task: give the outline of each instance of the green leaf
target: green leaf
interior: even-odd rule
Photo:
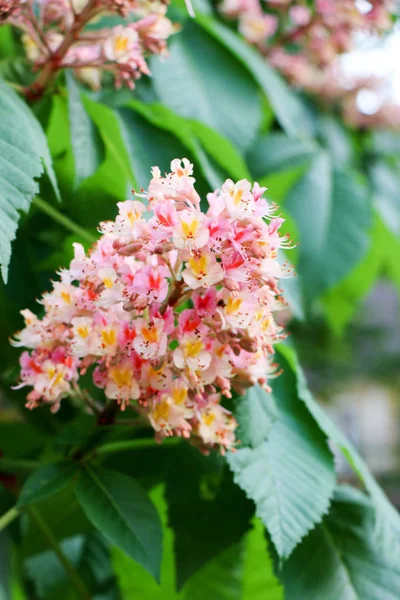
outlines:
[[[247,161],[254,176],[259,178],[275,172],[284,171],[309,163],[318,151],[318,146],[313,140],[307,140],[293,139],[283,133],[269,133],[258,138],[247,154]]]
[[[367,252],[370,241],[369,233],[372,223],[372,212],[367,189],[357,181],[352,174],[343,170],[333,170],[329,156],[326,152],[320,152],[313,161],[310,168],[288,193],[285,205],[295,220],[300,235],[299,260],[298,270],[302,278],[305,293],[310,302],[337,283],[351,271],[352,267],[359,263]]]
[[[370,175],[373,191],[373,198],[374,204],[383,221],[389,230],[397,236],[400,236],[400,203],[399,192],[400,180],[397,172],[382,161],[375,164],[370,170]]]
[[[273,393],[278,411],[277,419],[272,424],[267,440],[253,448],[248,447],[240,449],[228,456],[228,462],[234,474],[235,481],[256,504],[256,514],[261,518],[269,533],[280,557],[287,558],[300,541],[322,518],[327,511],[335,485],[335,475],[333,458],[328,446],[326,438],[297,395],[295,377],[282,359],[279,366],[284,369],[284,373],[273,382]]]
[[[175,137],[182,143],[182,152],[184,146],[194,158],[196,169],[200,167],[211,188],[218,187],[223,180],[229,175],[235,180],[246,178],[252,180],[244,160],[230,141],[214,130],[200,122],[192,119],[185,119],[176,115],[168,108],[159,104],[145,104],[135,100],[129,102],[126,106],[134,111],[158,129],[164,130],[172,134],[174,142],[172,148],[176,145]],[[129,137],[133,131],[129,128],[126,134],[127,146],[130,147]],[[160,133],[156,129],[156,135],[150,135],[151,140]],[[135,158],[138,153],[133,145],[134,154]],[[156,151],[157,146],[151,148],[152,152]],[[218,167],[226,171],[222,174]],[[173,157],[183,157],[178,154]],[[168,156],[172,157],[171,151]],[[140,135],[140,131],[136,132]]]
[[[67,73],[66,77],[67,81],[68,97],[68,108],[70,127],[70,137],[74,156],[75,174],[75,186],[78,188],[82,181],[94,174],[100,165],[104,157],[104,146],[97,129],[87,113],[82,102],[80,90],[72,74]]]
[[[138,485],[136,481],[122,474],[102,469],[94,469],[86,467],[79,480],[76,491],[78,500],[90,520],[104,536],[141,564],[159,581],[162,549],[162,536],[160,520],[157,512],[144,490]]]
[[[266,440],[272,425],[278,415],[276,404],[272,394],[268,394],[258,385],[250,388],[245,395],[237,400],[235,415],[238,421],[239,425],[237,433],[237,438],[240,442],[242,446],[256,447]]]
[[[318,131],[322,144],[330,151],[335,165],[342,167],[348,167],[351,163],[353,159],[353,150],[349,133],[339,120],[327,114],[321,114],[318,119]]]
[[[113,574],[110,553],[105,541],[96,531],[86,536],[81,535],[72,537],[60,543],[60,548],[72,566],[91,591],[93,600],[118,600],[119,596],[116,587],[116,580]],[[24,560],[24,571],[28,574],[30,581],[34,583],[35,590],[41,600],[57,600],[61,597],[66,600],[74,600],[76,596],[76,588],[71,585],[69,575],[63,567],[55,553],[51,549]]]
[[[242,588],[244,557],[244,544],[238,544],[229,548],[209,562],[190,579],[185,587],[184,600],[202,600],[206,599],[225,600],[242,600]]]
[[[254,138],[260,124],[261,114],[261,105],[256,84],[246,70],[221,44],[214,40],[193,21],[187,21],[181,33],[174,38],[169,48],[168,68],[158,59],[154,59],[151,64],[155,89],[160,100],[180,116],[198,120],[215,129],[227,137],[239,148],[247,148]]]
[[[260,519],[254,519],[253,529],[247,534],[243,584],[243,600],[284,600],[283,590],[274,573],[272,561],[268,551],[265,536],[265,529]]]
[[[44,466],[32,473],[25,483],[18,499],[17,506],[21,508],[33,502],[37,502],[47,497],[52,495],[62,489],[72,478],[77,471],[77,464],[70,461],[61,461],[63,462],[54,463]]]
[[[379,219],[375,219],[375,223],[371,233],[371,247],[362,262],[355,266],[347,276],[335,286],[324,294],[321,303],[326,317],[332,331],[337,336],[343,335],[345,328],[357,310],[362,300],[372,288],[387,265],[393,261],[394,249],[390,245],[390,236]]]
[[[376,545],[373,530],[373,510],[367,498],[360,492],[348,487],[343,487],[338,489],[330,512],[321,525],[316,528],[303,542],[284,565],[280,575],[284,584],[286,600],[377,600],[397,600],[400,596],[400,570],[397,555]]]
[[[239,542],[248,529],[253,510],[252,503],[248,501],[243,493],[233,482],[229,472],[222,469],[220,460],[216,458],[198,456],[198,451],[186,447],[171,457],[167,478],[166,497],[168,505],[169,524],[175,533],[175,546],[177,581],[178,590],[200,568],[229,547]],[[179,463],[179,470],[175,467]]]
[[[151,168],[155,165],[159,166],[162,172],[169,171],[170,163],[173,159],[185,156],[187,152],[178,139],[166,131],[154,126],[137,114],[132,110],[128,108],[122,108],[115,111],[117,117],[120,125],[122,135],[139,190],[141,188],[147,189],[151,176]]]
[[[195,19],[206,31],[226,47],[251,73],[267,97],[283,130],[290,136],[308,136],[311,128],[309,116],[302,103],[285,82],[260,54],[230,29],[215,20],[203,15],[198,14]],[[237,95],[238,87],[234,93]],[[226,72],[223,79],[225,81]],[[219,72],[223,72],[223,68]]]
[[[89,522],[75,497],[75,481],[72,480],[57,492],[52,495],[45,498],[35,504],[35,510],[46,524],[51,531],[55,539],[60,542],[66,538],[70,538],[80,534],[85,534],[94,530],[90,522]],[[21,550],[24,558],[48,550],[48,544],[35,520],[33,520],[28,513],[25,517],[24,528],[24,533]]]
[[[353,446],[329,418],[312,396],[307,386],[304,375],[299,366],[295,355],[289,348],[282,346],[280,350],[289,362],[292,370],[292,378],[296,372],[298,395],[304,402],[321,429],[339,449],[365,486],[370,495],[375,509],[376,519],[375,530],[376,538],[384,547],[388,547],[391,552],[400,552],[400,515],[391,504],[374,478],[364,461]]]
[[[3,280],[7,282],[8,267],[11,256],[11,242],[15,238],[18,225],[20,210],[27,212],[33,197],[38,191],[39,187],[36,180],[43,174],[44,166],[57,194],[58,190],[46,139],[39,123],[30,110],[13,90],[0,80],[0,230],[0,261]]]

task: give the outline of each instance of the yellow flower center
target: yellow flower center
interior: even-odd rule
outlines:
[[[157,329],[153,326],[147,327],[149,328],[143,327],[141,331],[141,332],[144,339],[147,343],[156,343],[158,340],[158,333]]]
[[[235,313],[239,310],[241,305],[243,301],[241,298],[235,298],[231,296],[228,300],[226,304],[226,312],[229,316]]]
[[[202,419],[205,425],[209,427],[210,426],[212,425],[216,417],[215,414],[211,413],[207,413],[203,415]]]
[[[199,355],[202,350],[203,350],[204,346],[201,340],[196,340],[192,342],[189,342],[185,345],[184,354],[186,358],[194,358]]]
[[[194,275],[199,279],[200,279],[206,275],[208,263],[206,255],[202,255],[198,258],[190,257],[188,261],[191,269]]]
[[[158,421],[159,420],[164,420],[164,421],[168,420],[170,409],[170,408],[169,404],[167,400],[165,400],[161,402],[154,408],[153,413],[153,418]]]
[[[80,326],[77,328],[77,332],[79,336],[85,339],[88,337],[89,333],[88,327],[86,326]]]
[[[117,36],[115,40],[114,45],[116,53],[120,53],[128,51],[127,50],[129,41],[127,37],[125,36]]]
[[[119,388],[126,387],[130,387],[132,380],[132,370],[128,367],[114,367],[110,369],[110,377]]]
[[[67,304],[71,304],[71,297],[69,293],[64,291],[60,293],[61,297],[64,301]]]
[[[101,332],[101,336],[104,346],[111,346],[115,344],[117,339],[117,335],[115,329],[106,329]]]
[[[199,222],[195,219],[193,219],[193,221],[189,223],[182,221],[181,224],[183,236],[187,239],[193,239],[195,236],[198,228]]]
[[[175,404],[180,405],[184,403],[187,397],[187,389],[183,387],[178,387],[173,390],[172,394],[172,398]]]

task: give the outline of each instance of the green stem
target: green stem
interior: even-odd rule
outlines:
[[[162,444],[158,444],[153,438],[146,438],[142,439],[126,440],[111,442],[107,443],[98,447],[95,451],[95,455],[100,455],[112,453],[125,451],[125,450],[145,448],[152,447],[159,447],[167,445],[170,446],[175,445],[181,442],[181,438],[169,438],[164,440]]]
[[[38,461],[13,458],[0,458],[0,472],[28,471],[33,470],[41,466],[43,464]]]
[[[60,562],[69,576],[71,581],[79,593],[80,597],[85,600],[90,600],[91,595],[85,584],[61,549],[55,537],[37,510],[31,506],[27,507],[27,511],[33,520],[34,520],[46,539],[52,549],[57,556]]]
[[[0,532],[4,529],[14,520],[20,515],[19,510],[15,507],[13,507],[10,509],[0,517]]]
[[[73,233],[79,236],[91,244],[96,241],[96,237],[82,227],[78,225],[51,205],[39,197],[35,197],[33,200],[33,204],[43,212],[50,216],[53,220],[57,222]]]

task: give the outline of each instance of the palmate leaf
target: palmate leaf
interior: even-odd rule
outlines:
[[[153,59],[151,65],[154,85],[158,96],[164,104],[181,116],[198,120],[215,129],[227,137],[240,149],[246,149],[254,139],[261,120],[261,104],[256,83],[246,69],[219,43],[213,39],[193,21],[186,21],[183,29],[172,41],[169,49],[168,68],[158,59]]]
[[[367,188],[358,182],[356,177],[349,171],[333,169],[330,156],[323,150],[315,156],[309,169],[296,183],[286,197],[285,205],[295,221],[300,235],[299,255],[300,259],[298,269],[304,285],[304,291],[310,302],[343,278],[366,254],[370,241],[370,230],[372,223],[372,209]]]
[[[287,558],[300,541],[322,518],[327,511],[335,485],[335,476],[333,458],[327,444],[326,438],[297,395],[295,377],[286,369],[284,373],[274,381],[273,392],[277,409],[277,417],[263,439],[253,433],[253,447],[241,448],[228,456],[228,462],[234,474],[235,481],[256,504],[256,514],[260,517],[270,534],[273,542],[280,557]],[[239,420],[243,420],[243,415],[238,414]]]
[[[286,600],[371,600],[397,600],[400,596],[400,569],[398,555],[382,549],[375,544],[373,509],[366,496],[360,492],[348,487],[340,487],[336,493],[330,512],[316,529],[310,533],[285,564],[279,574],[284,584]]]
[[[33,197],[39,191],[37,180],[43,173],[45,168],[57,195],[58,190],[46,139],[39,123],[31,111],[13,90],[0,80],[0,262],[3,279],[7,281],[8,266],[11,258],[11,242],[15,237],[18,225],[20,210],[27,212]]]
[[[115,544],[145,567],[155,578],[159,581],[162,549],[162,533],[160,520],[157,511],[145,492],[136,481],[122,474],[104,469],[94,469],[87,467],[81,474],[76,490],[77,498],[88,518],[99,531],[111,542]]]
[[[375,540],[384,549],[394,554],[400,555],[400,515],[389,501],[371,473],[367,465],[353,446],[329,418],[319,405],[314,400],[307,386],[304,375],[299,366],[295,355],[289,348],[281,347],[280,352],[282,360],[282,352],[286,358],[287,370],[292,369],[292,374],[296,373],[298,395],[305,404],[321,429],[342,453],[348,462],[365,486],[371,498],[375,513]]]

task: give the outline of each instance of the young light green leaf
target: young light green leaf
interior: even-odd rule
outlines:
[[[243,582],[243,600],[284,600],[283,590],[279,582],[274,573],[272,560],[268,551],[264,524],[258,519],[254,519],[253,528],[247,535]]]
[[[18,225],[20,210],[27,212],[30,206],[31,200],[38,191],[37,179],[43,174],[44,166],[55,191],[58,196],[58,189],[45,136],[38,121],[30,110],[13,90],[0,80],[0,262],[3,279],[7,282],[8,267],[11,256],[11,242],[15,237]]]
[[[119,473],[103,469],[94,469],[86,467],[81,474],[76,490],[77,498],[90,521],[108,540],[116,545],[142,565],[159,581],[162,550],[162,533],[160,520],[157,511],[145,492],[135,480]]]
[[[299,99],[286,83],[259,53],[240,38],[237,34],[214,19],[198,14],[195,19],[206,31],[221,43],[250,71],[257,82],[266,95],[275,113],[276,117],[283,129],[288,135],[304,137],[309,135],[312,127],[308,113]]]
[[[70,137],[74,157],[75,175],[75,184],[78,188],[80,183],[95,173],[104,158],[104,145],[97,129],[87,113],[81,98],[81,93],[79,87],[71,73],[67,72],[66,76],[68,93],[68,110],[70,126]]]
[[[330,512],[316,529],[310,533],[285,564],[279,574],[284,584],[286,600],[373,600],[397,600],[400,596],[400,570],[398,562],[398,554],[392,554],[388,548],[382,550],[376,543],[374,535],[373,508],[364,494],[349,487],[340,487],[337,492]]]
[[[303,537],[319,522],[327,511],[335,485],[335,474],[333,458],[327,444],[326,438],[299,399],[296,390],[296,379],[284,364],[280,364],[284,369],[284,373],[274,381],[273,388],[278,414],[270,429],[267,440],[252,448],[248,447],[240,449],[228,456],[228,462],[234,474],[235,481],[256,504],[256,514],[261,518],[269,533],[280,557],[287,558]],[[259,442],[258,433],[255,439]]]
[[[242,600],[243,592],[243,573],[245,546],[243,542],[230,547],[209,562],[190,579],[184,589],[183,600],[202,600],[206,599],[225,600]]]
[[[259,127],[261,118],[261,105],[256,84],[246,69],[221,44],[206,33],[193,21],[188,21],[180,34],[174,38],[169,49],[168,68],[156,57],[151,64],[154,84],[157,94],[164,104],[181,116],[198,120],[215,129],[232,141],[238,148],[245,149],[251,144]]]
[[[25,483],[21,491],[17,504],[18,507],[21,508],[33,502],[37,502],[61,490],[73,477],[77,471],[77,464],[71,461],[62,461],[43,466],[32,473]]]

